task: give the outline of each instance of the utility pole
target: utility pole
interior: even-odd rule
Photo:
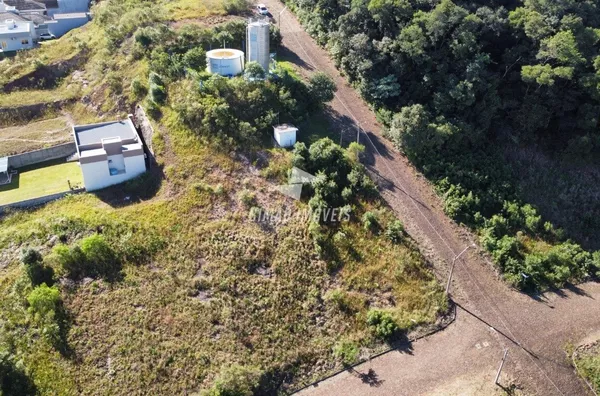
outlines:
[[[502,360],[496,376],[495,381],[495,385],[499,385],[499,381],[501,373],[502,370],[505,363],[506,358],[509,350],[507,347],[504,351],[503,359]]]
[[[452,262],[451,268],[448,279],[446,287],[446,293],[448,296],[449,292],[450,286],[456,262],[469,248],[475,247],[475,244],[472,244],[468,246],[461,252],[456,256],[454,258]]]
[[[361,127],[361,123],[359,122],[357,126],[357,143],[359,143],[360,135]]]
[[[281,16],[283,12],[287,9],[287,6],[286,6],[279,12],[278,19],[278,28],[281,33]]]

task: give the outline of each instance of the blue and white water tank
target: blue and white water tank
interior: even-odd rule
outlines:
[[[235,76],[241,74],[244,69],[244,52],[236,49],[224,49],[217,49],[211,50],[206,53],[207,63],[207,71],[211,73],[218,74],[224,76]]]

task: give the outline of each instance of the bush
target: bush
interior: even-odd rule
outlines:
[[[226,367],[222,370],[211,388],[203,393],[203,396],[250,396],[254,395],[257,388],[258,388],[261,375],[261,371],[257,367],[242,366],[238,364],[233,364],[233,365]]]
[[[22,251],[21,260],[25,268],[28,277],[34,287],[44,283],[51,285],[53,282],[53,277],[54,273],[52,267],[45,267],[42,263],[43,258],[39,252],[31,248]]]
[[[167,96],[167,92],[165,87],[163,86],[152,83],[151,82],[149,91],[150,93],[150,99],[157,104],[161,105],[165,103]]]
[[[35,321],[41,328],[41,333],[52,345],[58,349],[63,349],[65,345],[65,339],[63,329],[62,301],[59,290],[54,286],[49,288],[46,284],[42,284],[34,289],[27,297],[27,301],[29,305],[28,311],[33,315]]]
[[[257,62],[252,61],[245,64],[244,77],[249,80],[261,80],[265,78],[266,73],[263,67]]]
[[[368,231],[375,232],[379,229],[379,224],[377,216],[375,213],[368,211],[363,214],[362,218],[363,228]]]
[[[118,73],[114,72],[110,72],[106,77],[107,84],[110,91],[113,95],[119,95],[122,93],[123,89],[123,83],[122,78]]]
[[[238,15],[246,13],[249,9],[251,3],[247,0],[224,0],[223,6],[226,12],[231,15]]]
[[[0,395],[12,396],[13,395],[24,396],[35,395],[38,393],[32,380],[25,374],[24,370],[15,363],[11,355],[6,352],[0,351]]]
[[[401,242],[403,238],[404,232],[404,228],[403,223],[399,220],[393,220],[388,226],[385,232],[386,237],[392,242],[397,244]]]
[[[326,102],[333,100],[336,89],[334,81],[326,73],[322,72],[317,72],[310,77],[309,82],[309,88],[311,97],[314,102],[318,107],[322,107]]]
[[[333,352],[335,357],[341,360],[344,365],[350,365],[356,362],[359,355],[359,348],[354,342],[341,340],[334,347]]]
[[[131,91],[133,95],[136,100],[140,100],[144,98],[148,93],[148,89],[141,81],[138,77],[137,77],[132,80],[131,85]]]
[[[256,198],[254,193],[248,190],[244,189],[238,195],[241,202],[247,207],[252,207],[256,202]]]
[[[81,244],[70,249],[64,245],[57,246],[54,251],[59,263],[69,278],[74,279],[80,279],[84,277],[101,277],[110,280],[114,280],[119,276],[121,268],[121,264],[116,254],[101,235],[95,234],[82,240]]]
[[[206,68],[206,54],[205,50],[201,47],[197,47],[187,51],[183,57],[183,62],[184,66],[197,71],[204,71]]]
[[[394,336],[398,332],[399,328],[395,321],[390,313],[380,310],[374,309],[370,309],[367,314],[367,323],[375,335],[380,338],[388,340]]]

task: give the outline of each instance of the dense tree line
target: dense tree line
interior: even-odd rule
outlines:
[[[600,269],[600,255],[585,252],[577,245],[566,240],[562,231],[543,221],[535,209],[520,200],[514,187],[512,169],[503,163],[493,143],[509,140],[521,144],[536,144],[564,158],[593,159],[600,155],[600,132],[597,125],[600,112],[600,6],[593,0],[470,0],[359,0],[351,2],[328,0],[288,0],[311,34],[330,51],[337,65],[376,109],[389,137],[436,185],[439,192],[445,199],[447,214],[481,231],[483,245],[490,251],[510,282],[521,288],[536,288],[558,285],[597,274]]]

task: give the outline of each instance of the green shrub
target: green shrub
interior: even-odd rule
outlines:
[[[226,12],[230,15],[240,15],[248,12],[251,3],[247,0],[224,0],[223,6]]]
[[[392,242],[397,244],[401,242],[403,238],[404,234],[404,228],[403,223],[399,220],[393,220],[388,226],[385,232],[386,237]]]
[[[161,115],[161,111],[160,107],[157,103],[150,99],[147,99],[145,103],[145,110],[146,112],[152,119],[157,120]]]
[[[197,71],[204,71],[206,68],[206,51],[201,47],[197,47],[191,49],[184,54],[183,58],[183,62],[184,66]]]
[[[165,103],[167,96],[167,92],[165,87],[164,86],[151,83],[150,86],[149,90],[150,94],[150,99],[154,102],[161,105]]]
[[[326,301],[331,303],[338,309],[342,312],[347,313],[351,313],[352,309],[346,292],[340,289],[336,289],[330,291],[326,293],[324,297]]]
[[[94,234],[82,240],[79,246],[75,246],[69,249],[66,245],[58,245],[53,251],[57,258],[59,263],[69,278],[76,279],[80,279],[84,277],[101,277],[110,280],[114,280],[120,275],[121,267],[121,263],[113,248],[109,246],[102,235]]]
[[[28,277],[34,287],[44,283],[51,285],[53,282],[53,277],[54,273],[52,268],[44,266],[42,262],[43,259],[40,253],[34,249],[30,249],[22,250],[21,260],[25,268]]]
[[[136,100],[140,100],[144,98],[148,93],[148,89],[141,81],[138,77],[137,77],[132,80],[131,85],[131,91],[133,95]]]
[[[203,393],[203,396],[250,396],[254,395],[256,390],[259,386],[260,378],[262,374],[260,370],[256,367],[244,366],[237,364],[233,364],[222,369],[219,375],[211,388]]]
[[[110,91],[113,95],[119,95],[122,93],[123,89],[123,83],[122,78],[118,73],[114,72],[110,72],[106,77],[106,81],[108,85],[108,87]]]
[[[359,349],[357,345],[353,342],[344,340],[340,340],[334,347],[333,352],[335,357],[341,360],[344,365],[350,365],[356,362],[359,355]]]
[[[254,193],[248,190],[244,189],[238,195],[239,198],[242,203],[247,207],[252,207],[256,202],[256,197]]]
[[[363,228],[368,231],[375,232],[379,229],[379,223],[377,215],[372,212],[368,211],[363,214],[362,219]]]
[[[28,311],[33,317],[35,322],[41,329],[42,336],[58,349],[63,349],[65,345],[65,339],[63,329],[62,301],[59,290],[55,286],[49,287],[45,284],[41,284],[32,291],[27,297],[27,301],[29,305]]]
[[[13,396],[31,396],[38,394],[35,386],[33,382],[26,374],[21,365],[15,362],[13,357],[8,353],[0,350],[0,395]]]
[[[390,313],[381,310],[375,309],[370,309],[367,314],[367,323],[375,335],[382,339],[389,340],[398,332],[399,328],[397,324]]]

